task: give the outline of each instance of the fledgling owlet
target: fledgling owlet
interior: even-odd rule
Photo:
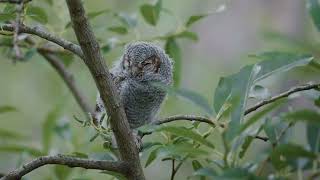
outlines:
[[[131,128],[134,129],[149,123],[153,121],[159,109],[167,94],[165,88],[158,85],[163,83],[166,87],[172,85],[173,77],[172,73],[173,69],[173,64],[171,60],[161,47],[158,46],[151,43],[143,42],[134,42],[126,46],[124,53],[120,59],[115,64],[111,71],[112,76],[119,94],[120,94],[120,99],[124,107],[127,118]],[[104,106],[99,94],[98,93],[95,118],[100,119],[105,110]]]

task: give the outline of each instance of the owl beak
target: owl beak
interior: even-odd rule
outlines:
[[[132,66],[132,69],[131,69],[133,76],[137,77],[142,75],[142,68],[141,68],[137,66]]]

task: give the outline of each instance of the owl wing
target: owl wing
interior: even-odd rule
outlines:
[[[104,104],[100,96],[100,95],[99,91],[97,94],[95,110],[94,111],[93,118],[94,122],[101,122],[103,117],[106,113],[106,108],[105,110]],[[125,78],[121,76],[117,76],[112,73],[111,72],[112,80],[113,80],[115,85],[118,92],[119,93],[120,93],[120,89],[121,85]]]

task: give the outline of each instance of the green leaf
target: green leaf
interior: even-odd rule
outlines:
[[[95,18],[96,17],[105,13],[109,12],[111,10],[105,9],[103,10],[93,12],[89,12],[88,14],[88,18],[91,19]]]
[[[108,29],[109,31],[124,35],[125,34],[129,33],[128,32],[127,28],[122,26],[116,26],[112,27],[109,27]]]
[[[207,100],[201,95],[193,91],[192,91],[185,89],[178,89],[177,91],[176,89],[174,93],[179,96],[185,98],[189,100],[196,105],[202,108],[204,111],[210,115],[214,114],[213,113],[213,111]]]
[[[15,107],[11,106],[0,106],[0,115],[2,113],[13,112],[17,112],[18,111]]]
[[[0,22],[4,23],[11,20],[14,20],[16,16],[15,9],[16,11],[16,6],[13,4],[8,3],[8,5],[7,3],[4,9],[0,14]]]
[[[158,142],[145,142],[144,144],[143,142],[142,150],[145,151],[155,146],[162,145],[162,143]]]
[[[239,154],[239,158],[243,158],[247,150],[254,138],[251,136],[247,136],[245,139],[245,141],[242,146],[241,149],[240,153]]]
[[[291,164],[292,160],[295,160],[299,158],[305,158],[314,159],[317,157],[316,154],[313,153],[304,149],[304,148],[298,145],[294,144],[281,144],[277,146],[276,146],[270,155],[271,161],[274,167],[279,170]]]
[[[4,23],[8,21],[16,19],[15,18],[15,14],[8,14],[0,13],[0,23]]]
[[[156,147],[158,148],[153,149],[150,153],[146,162],[145,167],[145,168],[149,166],[157,157],[158,153],[158,151],[160,147]]]
[[[307,3],[307,8],[309,11],[311,17],[313,21],[313,22],[318,30],[319,32],[320,28],[320,5],[318,0],[308,0]]]
[[[189,27],[196,22],[207,16],[208,15],[193,15],[192,17],[191,15],[185,24],[186,27]]]
[[[161,126],[155,131],[161,131],[168,132],[175,135],[189,138],[197,142],[212,148],[215,148],[215,146],[209,141],[205,139],[199,134],[191,130],[184,127],[166,126]]]
[[[320,125],[320,113],[307,109],[305,110],[301,110],[288,113],[284,116],[284,118],[291,122],[304,121],[308,123],[311,123],[315,125]]]
[[[38,149],[36,149],[36,148],[23,145],[15,145],[5,144],[1,144],[0,147],[0,152],[19,153],[18,154],[25,152],[26,152],[33,156],[42,156],[46,154],[44,153]]]
[[[213,169],[209,168],[203,168],[199,169],[193,173],[193,176],[216,176],[217,174]]]
[[[144,4],[140,7],[140,11],[146,22],[150,24],[151,25],[155,26],[156,25],[158,21],[160,16],[160,12],[162,7],[162,1],[160,0],[158,0],[156,4],[155,5],[145,4]]]
[[[193,160],[192,163],[193,170],[195,170],[195,171],[203,167],[199,161],[197,160]]]
[[[232,78],[233,79],[232,90],[232,96],[230,97],[230,101],[232,105],[231,110],[232,108],[231,115],[231,120],[229,124],[229,127],[226,133],[226,138],[227,142],[231,142],[236,135],[239,134],[240,126],[243,120],[245,110],[249,92],[252,83],[260,69],[260,67],[256,65],[255,66],[251,65],[243,68],[240,71],[237,75]]]
[[[225,103],[229,97],[231,93],[233,80],[233,76],[229,76],[227,77],[221,77],[220,79],[217,87],[214,94],[214,102],[213,106],[215,110],[215,112],[219,113],[222,107]]]
[[[193,160],[192,163],[193,170],[196,171],[203,168],[203,167],[199,161],[197,160]],[[205,176],[200,176],[200,180],[205,180]]]
[[[274,51],[270,51],[272,52],[266,52],[253,56],[255,57],[262,60],[262,61],[257,64],[262,68],[254,81],[254,83],[255,83],[272,75],[279,72],[284,72],[296,67],[303,66],[304,66],[310,63],[313,59],[313,57],[309,55],[303,55],[291,53]]]
[[[13,139],[17,140],[26,139],[26,137],[16,132],[14,132],[3,129],[0,128],[0,138],[3,139],[8,140]]]
[[[181,50],[179,46],[174,38],[169,38],[166,42],[165,46],[165,50],[169,57],[173,59],[174,63],[174,72],[173,76],[174,82],[174,86],[177,87],[180,85],[181,78],[182,62]]]
[[[57,121],[60,116],[61,111],[62,107],[61,106],[63,105],[59,105],[57,106],[47,114],[47,116],[43,124],[42,129],[42,139],[43,151],[47,153],[49,151],[51,144],[52,139],[54,132],[55,131],[53,131]]]
[[[306,134],[307,132],[307,137],[308,143],[311,148],[312,152],[316,152],[314,153],[320,152],[320,128],[319,126],[315,126],[312,124],[307,124],[307,129]]]
[[[198,41],[198,35],[194,32],[186,31],[184,31],[175,35],[176,38],[186,38],[194,41]]]
[[[7,3],[3,11],[4,14],[15,14],[16,10],[16,6],[17,5],[13,4],[8,3],[8,5]]]
[[[44,8],[33,6],[29,5],[27,8],[26,15],[36,21],[40,23],[45,24],[48,22],[48,17],[44,9]]]

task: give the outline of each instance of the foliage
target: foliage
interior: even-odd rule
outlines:
[[[319,171],[319,163],[317,159],[319,155],[320,129],[320,100],[319,91],[312,99],[315,106],[309,109],[289,110],[282,113],[273,113],[281,107],[289,106],[290,100],[274,101],[248,117],[246,112],[252,99],[258,101],[270,99],[271,94],[268,88],[261,83],[267,78],[300,67],[320,66],[313,48],[303,53],[292,51],[268,51],[251,55],[258,62],[245,66],[235,73],[221,78],[211,97],[214,100],[212,104],[203,96],[197,92],[181,88],[183,57],[183,49],[180,45],[181,38],[196,42],[199,36],[189,28],[197,22],[207,17],[209,12],[188,17],[176,30],[150,38],[142,38],[138,40],[161,41],[168,55],[173,59],[175,68],[174,75],[175,87],[170,89],[173,95],[186,98],[202,109],[206,118],[227,124],[225,127],[214,127],[203,123],[195,122],[187,123],[183,126],[179,124],[148,125],[139,129],[142,132],[153,133],[154,140],[144,141],[142,154],[147,157],[144,163],[145,168],[152,166],[156,160],[178,162],[173,168],[177,172],[182,164],[189,164],[194,171],[187,176],[195,176],[204,179],[267,179],[267,177],[286,178],[291,178],[298,173],[311,171],[315,173]],[[0,151],[19,155],[25,153],[29,156],[36,157],[49,154],[53,151],[61,151],[76,157],[114,160],[118,158],[117,152],[109,145],[112,140],[112,133],[108,127],[104,126],[98,127],[93,121],[74,117],[87,132],[83,137],[86,142],[82,145],[74,139],[70,126],[74,125],[64,118],[63,104],[55,105],[43,120],[41,140],[41,148],[32,147],[30,138],[13,131],[0,127]],[[102,51],[107,55],[130,41],[126,36],[135,33],[142,20],[149,26],[153,27],[158,25],[164,13],[174,16],[169,10],[165,9],[162,1],[158,0],[153,4],[141,4],[138,10],[143,20],[125,13],[114,12],[110,9],[105,9],[88,13],[88,17],[93,23],[95,18],[106,16],[115,19],[115,24],[109,24],[104,30],[112,33],[112,38],[105,39],[99,37]],[[46,8],[56,3],[55,1],[46,1],[39,5],[33,1],[25,5],[23,15],[25,24],[36,24],[43,28],[52,22]],[[320,30],[320,6],[318,0],[308,0],[307,5],[311,17],[317,29]],[[16,19],[15,5],[7,4],[1,8],[0,24],[4,24]],[[38,53],[37,46],[44,43],[40,42],[31,45],[23,42],[24,38],[22,34],[20,45],[24,54],[22,61],[30,59]],[[53,172],[58,179],[77,179],[81,172],[72,174],[73,169],[61,166],[55,166]],[[286,133],[300,123],[306,131],[305,146]],[[267,148],[257,150],[266,158],[262,160],[246,156],[249,151],[256,150],[253,144],[262,140],[266,144]],[[89,153],[80,148],[95,143],[103,144],[102,154]],[[63,64],[67,67],[76,59],[75,55],[63,51],[56,54],[63,59]],[[18,109],[10,105],[0,105],[0,114],[19,113]],[[55,139],[65,142],[66,148],[62,150],[55,149]],[[10,33],[9,38],[1,35],[1,43],[14,41]],[[113,172],[103,171],[102,173],[122,179],[122,176]],[[72,26],[68,21],[62,28],[66,31]],[[267,169],[265,164],[269,164],[272,168]],[[221,139],[221,144],[214,140],[217,139]],[[267,176],[259,177],[260,173]],[[216,148],[222,144],[223,148]],[[9,58],[13,58],[11,53]],[[4,49],[9,47],[0,47]]]

